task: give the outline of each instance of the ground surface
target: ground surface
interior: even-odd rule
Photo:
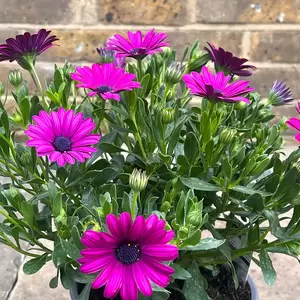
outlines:
[[[44,267],[41,271],[34,275],[30,276],[25,275],[22,270],[23,257],[0,243],[0,256],[1,260],[0,267],[0,300],[38,300],[42,299],[49,300],[70,300],[69,293],[60,286],[56,289],[50,289],[48,285],[51,278],[55,276],[56,271],[51,263]],[[273,263],[277,273],[277,280],[275,286],[269,287],[265,284],[260,270],[257,266],[253,265],[251,269],[251,275],[256,283],[260,294],[260,300],[295,300],[300,299],[300,266],[295,259],[282,255],[273,255]],[[294,143],[286,147],[286,153],[290,153],[298,146]]]

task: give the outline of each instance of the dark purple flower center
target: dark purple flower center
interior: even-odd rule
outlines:
[[[97,92],[102,93],[111,92],[112,90],[112,88],[108,86],[102,85],[100,86],[99,86],[94,90]]]
[[[214,89],[214,92],[217,93],[222,94],[222,91],[218,89]]]
[[[55,150],[60,152],[62,153],[71,150],[71,143],[70,139],[62,136],[57,136],[59,137],[56,137],[53,143]]]
[[[144,48],[136,48],[134,49],[130,52],[130,53],[135,56],[145,55],[147,50]]]
[[[127,265],[132,264],[139,260],[141,255],[139,246],[137,244],[133,243],[126,243],[128,244],[123,244],[116,249],[116,256],[118,260]]]

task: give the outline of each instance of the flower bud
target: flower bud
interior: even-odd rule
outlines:
[[[134,169],[129,179],[129,184],[132,190],[133,190],[136,192],[140,192],[146,188],[148,182],[148,178],[145,171],[142,172],[136,169]]]
[[[8,79],[11,84],[17,89],[21,84],[23,81],[22,75],[20,71],[16,69],[17,70],[13,70],[9,72],[9,74]]]
[[[176,110],[173,108],[164,108],[162,111],[162,119],[164,123],[168,124],[174,121],[175,119],[176,114]]]
[[[172,85],[177,84],[181,79],[183,75],[185,70],[185,66],[180,63],[174,62],[172,62],[167,68],[166,70],[165,77],[166,82]]]
[[[179,238],[183,239],[187,237],[188,236],[188,232],[189,232],[188,228],[184,227],[180,227],[178,231],[178,234]]]
[[[241,110],[245,109],[248,105],[246,102],[242,101],[238,101],[234,104],[234,108],[237,110]]]
[[[0,98],[4,93],[4,87],[1,81],[0,83]]]
[[[288,118],[286,117],[284,117],[280,120],[279,125],[280,131],[284,131],[288,129],[289,128],[286,124],[286,123],[288,120]]]
[[[232,142],[237,132],[235,129],[226,128],[221,132],[220,139],[221,143],[226,144],[228,144]]]
[[[18,125],[21,125],[23,123],[23,119],[21,114],[17,112],[16,112],[11,116],[9,116],[9,119],[14,123]]]
[[[202,215],[201,211],[197,210],[193,210],[195,211],[191,211],[188,215],[187,219],[189,223],[196,227],[199,227],[202,223]]]

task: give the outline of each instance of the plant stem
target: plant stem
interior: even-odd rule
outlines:
[[[142,78],[143,72],[143,68],[142,61],[143,60],[139,59],[137,61],[137,66],[138,70],[137,75],[138,73],[138,78],[137,78],[139,82]]]
[[[37,73],[34,66],[32,64],[30,73],[32,77],[35,84],[39,90],[40,94],[42,98],[43,105],[46,110],[48,110],[49,106],[45,99],[43,91],[42,86]]]
[[[133,198],[133,200],[131,210],[131,218],[134,219],[135,217],[135,208],[137,204],[137,200],[139,193],[139,192],[134,191]]]

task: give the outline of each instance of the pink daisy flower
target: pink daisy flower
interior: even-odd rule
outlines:
[[[124,57],[132,57],[140,60],[147,56],[156,52],[161,52],[163,51],[162,47],[170,47],[169,43],[165,41],[167,38],[167,34],[163,33],[155,33],[153,28],[151,31],[147,32],[143,39],[142,31],[130,32],[130,30],[127,34],[129,39],[126,39],[122,36],[118,34],[109,39],[105,48],[117,51],[117,56]]]
[[[100,64],[93,64],[91,68],[86,66],[81,68],[81,67],[76,68],[76,73],[71,73],[71,79],[81,82],[75,86],[91,89],[89,96],[93,96],[97,94],[105,100],[113,99],[114,100],[119,101],[120,97],[119,93],[126,90],[131,90],[135,88],[141,88],[141,84],[139,82],[133,81],[137,75],[125,72],[123,68],[118,68],[112,63],[98,65]]]
[[[25,130],[25,134],[31,138],[26,144],[27,146],[36,147],[37,155],[40,156],[49,156],[51,163],[56,161],[59,166],[63,166],[67,163],[74,164],[76,159],[77,160],[83,163],[86,158],[91,158],[91,153],[98,151],[90,146],[98,143],[101,137],[99,134],[90,134],[91,131],[95,129],[96,125],[91,118],[84,119],[81,112],[75,114],[73,110],[65,111],[62,107],[57,112],[51,111],[49,115],[46,111],[40,111],[38,116],[33,116],[32,118],[36,125],[29,125],[27,130]]]
[[[170,276],[175,272],[172,268],[162,263],[164,261],[172,261],[178,257],[178,250],[175,245],[167,244],[174,238],[174,231],[165,231],[165,220],[159,220],[156,215],[152,215],[145,220],[143,216],[139,216],[132,222],[129,212],[122,212],[119,218],[111,214],[107,216],[106,221],[109,233],[103,232],[97,232],[89,230],[85,232],[81,240],[86,249],[81,251],[82,258],[78,260],[81,263],[80,272],[90,274],[101,271],[92,284],[92,288],[97,289],[105,285],[104,293],[104,297],[108,298],[112,298],[116,297],[120,290],[122,300],[138,300],[138,289],[144,295],[148,297],[152,295],[152,289],[150,281],[161,287],[166,287],[170,280]]]
[[[292,117],[294,118],[290,118],[287,122],[286,120],[286,123],[289,127],[298,131],[300,131],[300,120],[298,118]],[[299,133],[297,134],[296,134],[295,138],[299,143],[300,141],[300,133]]]
[[[249,100],[242,95],[254,91],[254,88],[249,87],[250,82],[241,80],[234,81],[233,83],[228,83],[231,79],[231,75],[225,76],[223,72],[219,72],[215,75],[209,72],[209,71],[205,65],[202,69],[202,73],[193,72],[190,74],[186,74],[183,76],[183,80],[186,84],[186,86],[190,89],[192,94],[199,96],[204,97],[211,101],[215,102],[219,101],[226,102],[232,102],[241,101],[249,103]]]

